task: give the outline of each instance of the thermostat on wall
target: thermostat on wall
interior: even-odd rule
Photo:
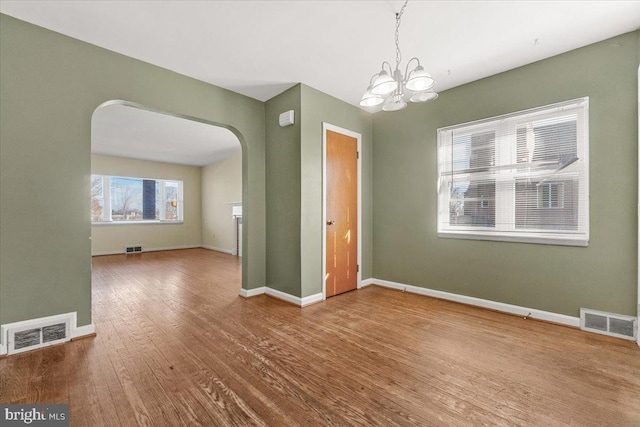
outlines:
[[[284,127],[295,124],[294,123],[294,110],[289,110],[279,115],[279,126]]]

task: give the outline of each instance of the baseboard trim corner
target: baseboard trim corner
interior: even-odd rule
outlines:
[[[368,279],[366,279],[362,280],[359,287],[360,289],[370,285],[374,284],[376,279],[370,278]]]
[[[269,287],[265,287],[265,293],[270,296],[274,297],[299,306],[301,305],[301,298],[281,291]]]
[[[88,325],[80,326],[79,327],[75,327],[71,334],[71,340],[75,340],[96,335],[95,327],[92,323]]]
[[[320,302],[323,300],[323,295],[322,293],[318,293],[316,294],[310,295],[306,297],[301,298],[300,302],[300,306],[303,307]]]
[[[240,297],[248,298],[263,294],[288,302],[300,307],[304,307],[322,301],[323,297],[322,292],[301,298],[266,286],[248,290],[244,289],[240,289]]]
[[[484,308],[529,318],[536,319],[567,326],[576,327],[580,327],[580,318],[552,312],[494,301],[436,290],[401,283],[378,279],[368,279],[362,282],[370,282],[370,284],[427,296],[451,301]]]
[[[240,289],[240,296],[245,297],[243,298],[248,298],[259,295],[264,294],[266,290],[266,287],[258,287],[260,288],[255,288],[247,290],[243,288]]]

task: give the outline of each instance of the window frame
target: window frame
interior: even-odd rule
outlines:
[[[589,246],[589,113],[589,97],[576,99],[512,113],[437,129],[437,236],[443,238],[465,239],[576,246]],[[517,146],[516,129],[527,123],[534,123],[557,117],[559,112],[570,110],[576,117],[576,149],[579,157],[581,178],[576,180],[579,192],[585,192],[586,196],[578,201],[579,218],[584,218],[584,222],[579,222],[578,230],[540,229],[536,228],[520,229],[516,227],[516,180],[523,177],[511,167],[503,171],[500,166],[517,164]],[[454,155],[450,152],[454,137],[476,134],[495,131],[494,169],[486,175],[493,177],[497,174],[511,174],[512,178],[496,179],[495,221],[493,226],[451,225],[450,220],[451,191],[448,184],[454,181]],[[465,176],[475,177],[472,171],[466,174],[456,173],[456,181]]]
[[[102,178],[103,221],[91,221],[92,226],[140,225],[177,224],[183,224],[184,220],[184,216],[183,181],[176,179],[165,179],[112,175],[95,174],[91,173],[91,178],[98,176]],[[163,207],[166,203],[166,182],[173,182],[177,183],[177,219],[166,219],[166,211],[160,207],[159,212],[160,219],[148,220],[143,219],[139,220],[114,220],[112,217],[112,206],[111,201],[112,179],[116,178],[145,181],[143,180],[152,180],[156,182],[156,186],[159,186],[165,190],[160,191],[160,199],[155,202]]]

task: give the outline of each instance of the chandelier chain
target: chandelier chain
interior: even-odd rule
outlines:
[[[396,28],[395,33],[396,55],[396,69],[398,69],[401,61],[401,53],[399,43],[399,30],[401,22],[401,19],[408,2],[408,0],[406,0],[400,11],[401,12],[396,13]]]

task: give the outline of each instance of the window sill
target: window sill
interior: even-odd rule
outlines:
[[[92,226],[100,227],[109,226],[117,226],[124,225],[122,226],[141,225],[182,225],[184,221],[164,221],[154,220],[152,221],[148,220],[146,221],[110,221],[92,222]]]
[[[555,233],[550,233],[543,235],[537,235],[533,236],[527,233],[508,232],[502,233],[497,232],[467,231],[448,231],[438,231],[438,237],[445,238],[472,240],[498,241],[503,242],[524,243],[554,245],[569,246],[587,247],[589,243],[588,237],[577,235],[573,237],[568,235],[563,235]]]

